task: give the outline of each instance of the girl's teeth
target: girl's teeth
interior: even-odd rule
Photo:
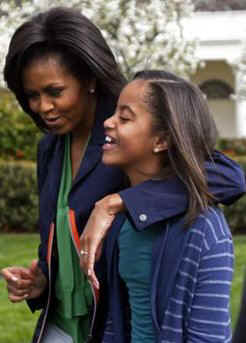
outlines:
[[[109,143],[113,142],[112,141],[111,137],[107,136],[105,138],[105,142]]]

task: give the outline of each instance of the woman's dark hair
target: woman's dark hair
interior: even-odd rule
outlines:
[[[24,68],[35,59],[50,56],[56,56],[64,67],[75,77],[81,81],[95,78],[97,93],[106,95],[111,94],[117,97],[125,82],[125,80],[119,69],[111,50],[97,27],[92,22],[79,12],[73,9],[64,7],[56,7],[33,17],[18,28],[11,39],[4,69],[4,78],[8,87],[14,94],[25,112],[29,114],[41,129],[46,128],[41,118],[33,113],[29,107],[28,102],[23,90],[22,80],[22,76]]]
[[[153,116],[153,129],[162,132],[167,142],[168,148],[167,155],[164,163],[169,165],[172,171],[180,178],[187,188],[189,199],[189,206],[186,219],[188,225],[203,211],[212,203],[214,199],[208,189],[204,167],[206,159],[212,159],[212,153],[216,143],[217,135],[217,131],[215,123],[211,115],[206,101],[203,94],[198,87],[183,79],[168,72],[155,70],[153,71],[143,71],[136,74],[134,79],[143,79],[147,81],[145,100],[149,109]]]

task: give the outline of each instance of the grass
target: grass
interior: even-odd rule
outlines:
[[[8,301],[6,288],[4,280],[0,279],[0,343],[30,343],[32,335],[38,315],[38,313],[32,314],[25,303],[13,304]],[[39,242],[39,237],[35,234],[21,234],[17,235],[11,234],[2,234],[0,237],[0,269],[7,266],[16,265],[29,266],[31,260],[36,257],[36,253]],[[232,289],[232,299],[231,304],[233,328],[235,325],[240,304],[242,285],[245,272],[246,258],[246,236],[240,235],[234,237],[235,249],[235,254],[236,258],[235,263],[235,271]]]
[[[0,342],[5,343],[30,343],[32,335],[38,315],[38,313],[33,315],[27,306],[25,302],[17,304],[12,304],[8,299],[4,280],[0,278]],[[29,266],[31,259],[36,258],[38,243],[39,245],[39,236],[36,234],[2,234],[0,237],[0,270],[4,267],[12,265]]]
[[[237,235],[232,239],[234,240],[235,256],[235,269],[233,282],[232,287],[231,305],[232,317],[232,324],[234,328],[236,326],[235,325],[238,313],[240,306],[242,288],[243,284],[243,280],[246,275],[246,235]]]

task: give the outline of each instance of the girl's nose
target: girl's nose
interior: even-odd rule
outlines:
[[[112,115],[112,116],[105,120],[104,123],[104,127],[105,129],[110,128],[114,128],[115,126],[115,115]]]

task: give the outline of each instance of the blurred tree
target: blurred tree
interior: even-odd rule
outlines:
[[[184,37],[183,30],[183,25],[184,19],[190,16],[193,12],[194,7],[191,0],[171,0],[167,1],[159,0],[76,0],[49,0],[1,0],[0,5],[0,10],[3,14],[0,23],[0,66],[3,66],[9,40],[15,29],[27,18],[38,11],[53,7],[59,5],[71,6],[77,8],[90,18],[102,31],[107,41],[113,50],[123,70],[127,76],[144,67],[158,68],[166,68],[174,71],[182,75],[188,75],[196,69],[198,61],[195,55],[196,41]]]
[[[245,10],[246,8],[246,1],[244,0],[194,0],[195,10],[202,11],[216,11],[235,10]]]

